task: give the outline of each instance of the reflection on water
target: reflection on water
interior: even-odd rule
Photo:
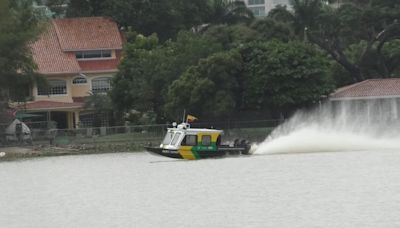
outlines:
[[[398,213],[400,209],[400,155],[396,152],[349,152],[347,153],[327,153],[255,156],[191,161],[177,161],[141,153],[134,154],[128,153],[99,155],[59,157],[0,163],[0,227],[254,227],[398,227],[400,223]]]

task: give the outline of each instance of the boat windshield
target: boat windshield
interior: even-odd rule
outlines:
[[[174,132],[169,132],[171,131],[167,132],[166,136],[165,136],[163,141],[162,142],[163,145],[167,145],[171,143],[169,142],[171,142],[173,138]]]
[[[177,144],[178,140],[180,137],[181,133],[180,132],[176,132],[174,137],[171,143],[171,145],[176,145]]]

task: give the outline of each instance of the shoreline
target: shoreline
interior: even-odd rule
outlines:
[[[20,160],[36,158],[45,157],[63,156],[74,155],[87,155],[94,154],[117,153],[127,152],[136,153],[144,151],[139,148],[130,148],[131,150],[124,148],[126,150],[104,150],[104,148],[100,150],[96,148],[90,147],[92,148],[71,148],[52,146],[47,146],[43,147],[39,146],[14,146],[12,147],[0,147],[0,163],[3,162]]]

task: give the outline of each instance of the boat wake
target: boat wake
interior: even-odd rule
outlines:
[[[268,138],[263,142],[259,144],[254,144],[251,149],[253,154],[263,154],[302,153],[325,152],[363,151],[374,150],[372,151],[381,150],[400,150],[400,138],[396,137],[395,139],[376,138],[366,135],[361,135],[349,132],[341,132],[327,131],[320,129],[310,128],[308,129],[300,129],[291,133],[290,134],[275,138]]]
[[[344,107],[332,109],[332,105],[326,105],[321,108],[310,112],[298,112],[290,119],[277,128],[261,143],[252,145],[251,152],[254,154],[280,154],[326,152],[365,151],[400,150],[400,128],[396,120],[391,119],[390,110],[386,112],[381,112],[379,116],[375,114],[371,116],[370,112],[368,116],[363,112],[350,112]],[[347,105],[351,108],[351,103]]]

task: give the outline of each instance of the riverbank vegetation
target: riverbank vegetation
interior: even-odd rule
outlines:
[[[162,122],[168,119],[178,119],[184,109],[205,119],[232,118],[238,113],[255,112],[265,113],[272,118],[286,116],[294,110],[315,104],[331,93],[335,88],[371,78],[383,78],[399,76],[400,51],[400,23],[400,3],[392,0],[382,1],[375,0],[367,1],[351,0],[336,4],[318,0],[292,0],[290,8],[279,6],[271,11],[266,18],[241,17],[244,11],[231,11],[233,15],[237,15],[237,20],[225,20],[207,21],[208,18],[200,18],[203,25],[192,24],[192,30],[180,30],[176,35],[165,41],[164,37],[159,39],[156,32],[148,36],[129,31],[128,42],[125,48],[125,57],[120,67],[120,71],[115,79],[111,96],[119,110],[127,112],[132,109],[142,112],[150,112],[157,116],[156,120]]]
[[[0,82],[0,123],[7,123],[9,116],[5,114],[8,104],[9,99],[21,101],[27,96],[28,91],[20,88],[29,88],[35,80],[38,81],[41,79],[35,71],[35,66],[30,51],[29,44],[34,41],[43,30],[39,22],[40,18],[35,14],[30,1],[20,1],[0,0]]]
[[[223,0],[170,0],[148,1],[114,0],[49,0],[41,2],[55,12],[54,17],[108,16],[112,18],[120,25],[126,39],[123,59],[109,95],[111,100],[105,99],[107,112],[113,110],[115,116],[136,123],[164,123],[170,120],[179,120],[184,110],[196,114],[201,120],[235,119],[257,113],[266,118],[285,118],[296,109],[314,105],[330,94],[335,88],[372,78],[386,78],[400,76],[400,3],[396,0],[351,0],[339,1],[317,0],[291,0],[291,6],[278,6],[269,12],[267,16],[255,18],[243,2]],[[4,54],[0,60],[0,80],[19,70],[34,75],[34,69],[26,49],[29,42],[35,39],[39,30],[35,17],[29,17],[32,13],[27,6],[28,0],[0,0],[2,7],[0,30],[0,51]],[[94,107],[104,107],[101,99],[92,99],[90,105]],[[9,85],[2,82],[0,86]]]

